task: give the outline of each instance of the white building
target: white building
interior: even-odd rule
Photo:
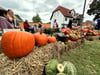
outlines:
[[[66,8],[65,8],[61,6],[58,6],[52,13],[50,20],[51,20],[51,28],[53,28],[55,20],[56,22],[57,23],[59,28],[63,27],[67,27],[68,24],[70,20],[72,20],[78,16],[78,14],[77,16],[74,9],[71,10]]]

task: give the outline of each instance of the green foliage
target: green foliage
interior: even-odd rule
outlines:
[[[90,15],[95,15],[94,20],[98,19],[99,17],[100,19],[100,0],[93,0],[93,1],[90,5],[90,9],[86,12]]]
[[[60,63],[55,59],[53,59],[49,61],[45,68],[45,71],[46,75],[56,75],[57,73],[57,65]]]
[[[33,23],[42,23],[41,19],[38,13],[35,17],[34,15],[32,19]]]

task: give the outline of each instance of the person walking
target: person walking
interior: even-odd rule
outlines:
[[[28,20],[25,20],[24,25],[25,32],[26,31],[30,32],[28,31],[30,31],[29,27]]]
[[[71,29],[72,29],[72,20],[69,20],[68,26],[67,27]]]

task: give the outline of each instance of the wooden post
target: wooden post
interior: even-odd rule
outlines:
[[[86,4],[86,0],[84,2],[83,12],[82,15],[81,26],[80,26],[82,30],[82,25],[83,23],[85,10]],[[84,38],[82,38],[81,41],[82,43],[84,40]],[[81,33],[81,36],[83,36],[83,33]]]

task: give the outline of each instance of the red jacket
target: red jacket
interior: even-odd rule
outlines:
[[[24,28],[25,30],[29,30],[29,26],[25,23],[24,24]]]

